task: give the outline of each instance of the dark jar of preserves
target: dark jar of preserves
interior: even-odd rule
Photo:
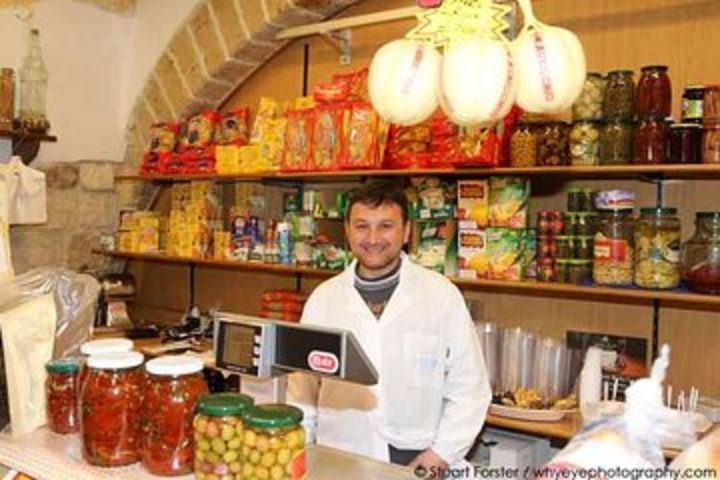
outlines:
[[[552,122],[543,125],[539,132],[538,141],[538,150],[537,161],[539,166],[561,166],[569,164],[569,125],[559,122]]]
[[[708,294],[720,295],[720,212],[696,212],[695,231],[693,235],[681,248],[681,272],[682,278],[691,291]]]
[[[669,142],[669,163],[694,164],[702,162],[702,138],[703,130],[701,125],[690,123],[683,123],[679,124],[675,124],[670,127]]]
[[[658,115],[666,117],[671,114],[671,107],[672,97],[671,82],[667,73],[668,67],[660,65],[654,66],[646,66],[641,69],[641,76],[638,84],[636,98],[636,113],[639,115]]]
[[[142,464],[150,472],[157,475],[182,475],[191,473],[193,469],[194,444],[193,437],[193,422],[198,398],[209,393],[203,375],[203,363],[201,359],[185,355],[156,358],[148,362],[145,367],[148,375],[143,403],[142,426]]]
[[[81,412],[82,450],[84,459],[92,465],[111,467],[129,465],[140,460],[142,397],[144,374],[140,367],[143,362],[143,356],[138,352],[116,352],[89,356],[87,362],[88,372],[81,393]]]
[[[46,409],[48,426],[54,433],[65,434],[74,433],[79,430],[78,403],[78,380],[80,363],[78,358],[68,357],[50,361],[46,365],[47,376],[46,381]]]
[[[617,119],[631,119],[634,115],[634,93],[635,89],[634,80],[634,72],[631,70],[616,70],[608,73],[603,105],[603,109],[606,119],[610,120]]]
[[[685,87],[682,100],[682,123],[693,123],[702,125],[703,121],[703,104],[705,92],[705,86],[701,85],[690,85]]]
[[[667,163],[667,151],[669,131],[669,125],[663,116],[650,116],[641,118],[633,136],[633,164],[660,164]]]

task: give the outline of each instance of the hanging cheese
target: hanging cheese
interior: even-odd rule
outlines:
[[[383,120],[403,126],[410,126],[424,121],[437,109],[438,103],[437,95],[438,75],[442,59],[440,53],[433,47],[411,40],[401,39],[386,44],[377,51],[371,63],[368,81],[368,91],[373,106]]]
[[[464,126],[473,126],[496,121],[508,114],[514,103],[516,94],[516,73],[511,48],[500,41],[479,38],[460,42],[451,46],[445,51],[440,78],[440,102],[446,114],[454,123]]]
[[[524,110],[535,113],[549,113],[558,112],[569,109],[581,92],[586,72],[586,65],[584,51],[577,37],[568,30],[543,24],[535,18],[529,0],[519,0],[526,20],[525,26],[514,43],[514,54],[517,64],[518,82],[517,103]]]

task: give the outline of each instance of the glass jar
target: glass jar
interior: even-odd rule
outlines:
[[[682,100],[682,123],[691,123],[703,125],[703,105],[705,90],[705,86],[701,85],[690,85],[685,87]]]
[[[634,123],[630,120],[615,119],[607,122],[603,128],[600,136],[599,161],[600,165],[620,165],[629,164],[632,160],[632,147],[634,127]]]
[[[715,212],[696,212],[695,232],[689,240],[683,244],[681,251],[681,268],[683,281],[691,291],[707,294],[720,295],[720,211]]]
[[[247,412],[244,417],[247,430],[244,439],[243,447],[247,449],[246,463],[243,467],[243,478],[268,478],[278,480],[288,480],[304,478],[306,473],[305,442],[305,432],[301,424],[303,416],[302,411],[295,407],[287,405],[259,405]]]
[[[510,142],[510,163],[512,167],[523,168],[536,166],[537,160],[537,135],[532,124],[526,123],[520,123],[517,127],[512,136]]]
[[[557,246],[556,237],[552,235],[538,235],[537,253],[538,257],[555,257],[557,252]]]
[[[703,134],[702,145],[702,157],[703,163],[710,164],[716,164],[720,163],[720,123],[715,124],[709,124],[705,125]]]
[[[127,465],[140,461],[142,397],[144,378],[141,368],[143,357],[139,352],[117,352],[92,355],[87,360],[88,373],[81,390],[81,412],[82,448],[83,456],[87,462],[93,465],[110,467]]]
[[[38,29],[31,29],[28,44],[28,52],[24,58],[19,72],[20,88],[20,98],[19,119],[24,129],[35,131],[46,131],[49,127],[46,112],[46,97],[48,82],[48,73],[43,60]]]
[[[561,283],[566,283],[569,281],[569,277],[570,259],[555,259],[555,281]]]
[[[702,155],[702,139],[703,129],[701,125],[690,123],[683,123],[679,124],[675,124],[670,127],[669,140],[669,163],[690,164],[701,163]]]
[[[86,367],[87,358],[92,355],[120,352],[131,352],[134,348],[134,341],[123,338],[107,338],[88,341],[81,344],[80,351],[82,355],[80,359],[80,368],[78,388],[81,392],[84,380],[87,376],[88,371]]]
[[[591,166],[598,165],[599,161],[599,148],[600,124],[595,121],[579,121],[574,124],[570,134],[570,145],[571,163],[575,166]]]
[[[145,366],[148,376],[148,381],[143,401],[142,464],[151,473],[158,475],[179,475],[188,474],[193,471],[194,444],[193,439],[193,421],[197,402],[199,397],[209,392],[202,373],[204,365],[201,359],[184,355],[161,357],[151,360]]]
[[[592,261],[594,254],[594,236],[578,236],[574,238],[573,249],[574,257],[575,259],[588,260]]]
[[[537,161],[539,166],[562,166],[568,164],[568,128],[567,124],[559,122],[551,122],[543,125],[538,134],[538,150]]]
[[[634,132],[633,141],[633,164],[662,164],[667,163],[667,148],[669,132],[669,125],[664,117],[654,116],[641,118],[637,127]]]
[[[555,262],[554,258],[550,257],[542,257],[538,259],[537,276],[539,281],[548,282],[553,282],[556,280],[555,267]]]
[[[634,115],[634,92],[635,88],[634,81],[634,72],[631,70],[616,70],[608,73],[607,78],[607,85],[604,96],[603,109],[606,119],[631,119]]]
[[[705,123],[710,122],[720,122],[720,85],[709,85],[705,87],[703,102],[703,119]]]
[[[77,358],[68,357],[50,361],[46,365],[47,376],[45,385],[46,397],[46,409],[48,426],[53,432],[61,434],[76,433],[79,429],[78,406],[78,386],[79,362]]]
[[[557,258],[565,259],[572,258],[573,254],[573,237],[564,235],[559,235],[555,237],[556,245],[556,254]]]
[[[577,214],[577,219],[574,234],[580,236],[591,236],[595,235],[597,214],[594,212],[583,212]]]
[[[600,73],[590,72],[587,76],[583,89],[573,106],[573,120],[601,120],[603,117],[603,100],[607,83],[607,81]]]
[[[576,285],[582,285],[590,282],[592,278],[592,260],[574,259],[569,261],[568,274],[568,283]]]
[[[658,115],[666,117],[671,114],[672,95],[671,82],[667,73],[668,67],[663,65],[641,67],[641,76],[638,83],[636,99],[636,113],[639,115]]]
[[[675,208],[643,208],[636,223],[635,234],[636,256],[634,279],[637,286],[652,289],[671,289],[677,287],[680,281],[680,271],[679,267],[680,253],[681,231],[680,221]]]
[[[633,284],[634,234],[634,224],[631,207],[625,209],[600,210],[599,214],[598,225],[594,243],[594,254],[593,277],[594,282],[599,285],[624,286]]]
[[[200,397],[197,406],[197,414],[194,421],[194,435],[195,445],[194,470],[196,478],[222,478],[226,475],[234,475],[240,478],[251,478],[241,476],[244,461],[243,444],[247,434],[242,417],[245,412],[252,408],[254,402],[249,396],[227,393],[219,393]]]
[[[576,235],[577,225],[578,220],[577,217],[578,213],[570,211],[564,214],[563,219],[564,228],[561,234],[571,236]]]

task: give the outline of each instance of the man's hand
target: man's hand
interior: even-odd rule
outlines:
[[[418,478],[429,479],[438,478],[439,473],[448,469],[449,465],[431,449],[427,449],[421,453],[408,465],[415,473]]]

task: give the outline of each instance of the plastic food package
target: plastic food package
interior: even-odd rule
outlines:
[[[167,123],[158,123],[151,125],[148,143],[145,152],[149,153],[173,152],[177,143],[177,138],[180,132],[180,124],[175,122],[171,122]]]
[[[244,107],[224,114],[216,130],[215,137],[215,143],[219,145],[236,145],[238,146],[247,145],[249,141],[249,117],[250,115],[249,108]]]
[[[518,281],[524,279],[524,241],[525,231],[516,229],[492,227],[487,229],[487,252],[489,272],[489,277],[492,279],[512,281]]]
[[[216,129],[220,121],[220,116],[219,112],[213,110],[209,110],[189,118],[183,128],[180,140],[180,151],[197,148],[206,148],[210,146],[214,139]]]
[[[527,221],[528,201],[530,194],[530,183],[527,178],[515,177],[490,177],[490,188],[489,225],[496,227],[505,227],[522,229],[527,227]]]
[[[309,164],[312,153],[312,145],[314,121],[315,111],[309,110],[292,110],[288,112],[287,128],[285,134],[285,144],[282,167],[282,171],[303,171],[308,169]]]
[[[276,118],[280,113],[280,108],[278,103],[275,99],[268,97],[261,97],[252,130],[250,139],[250,143],[257,144],[261,143],[264,134],[264,130],[268,121]]]
[[[310,169],[318,171],[336,169],[341,165],[345,150],[344,117],[348,108],[346,104],[339,103],[330,105],[321,105],[315,108],[315,118],[313,132],[313,142]]]

